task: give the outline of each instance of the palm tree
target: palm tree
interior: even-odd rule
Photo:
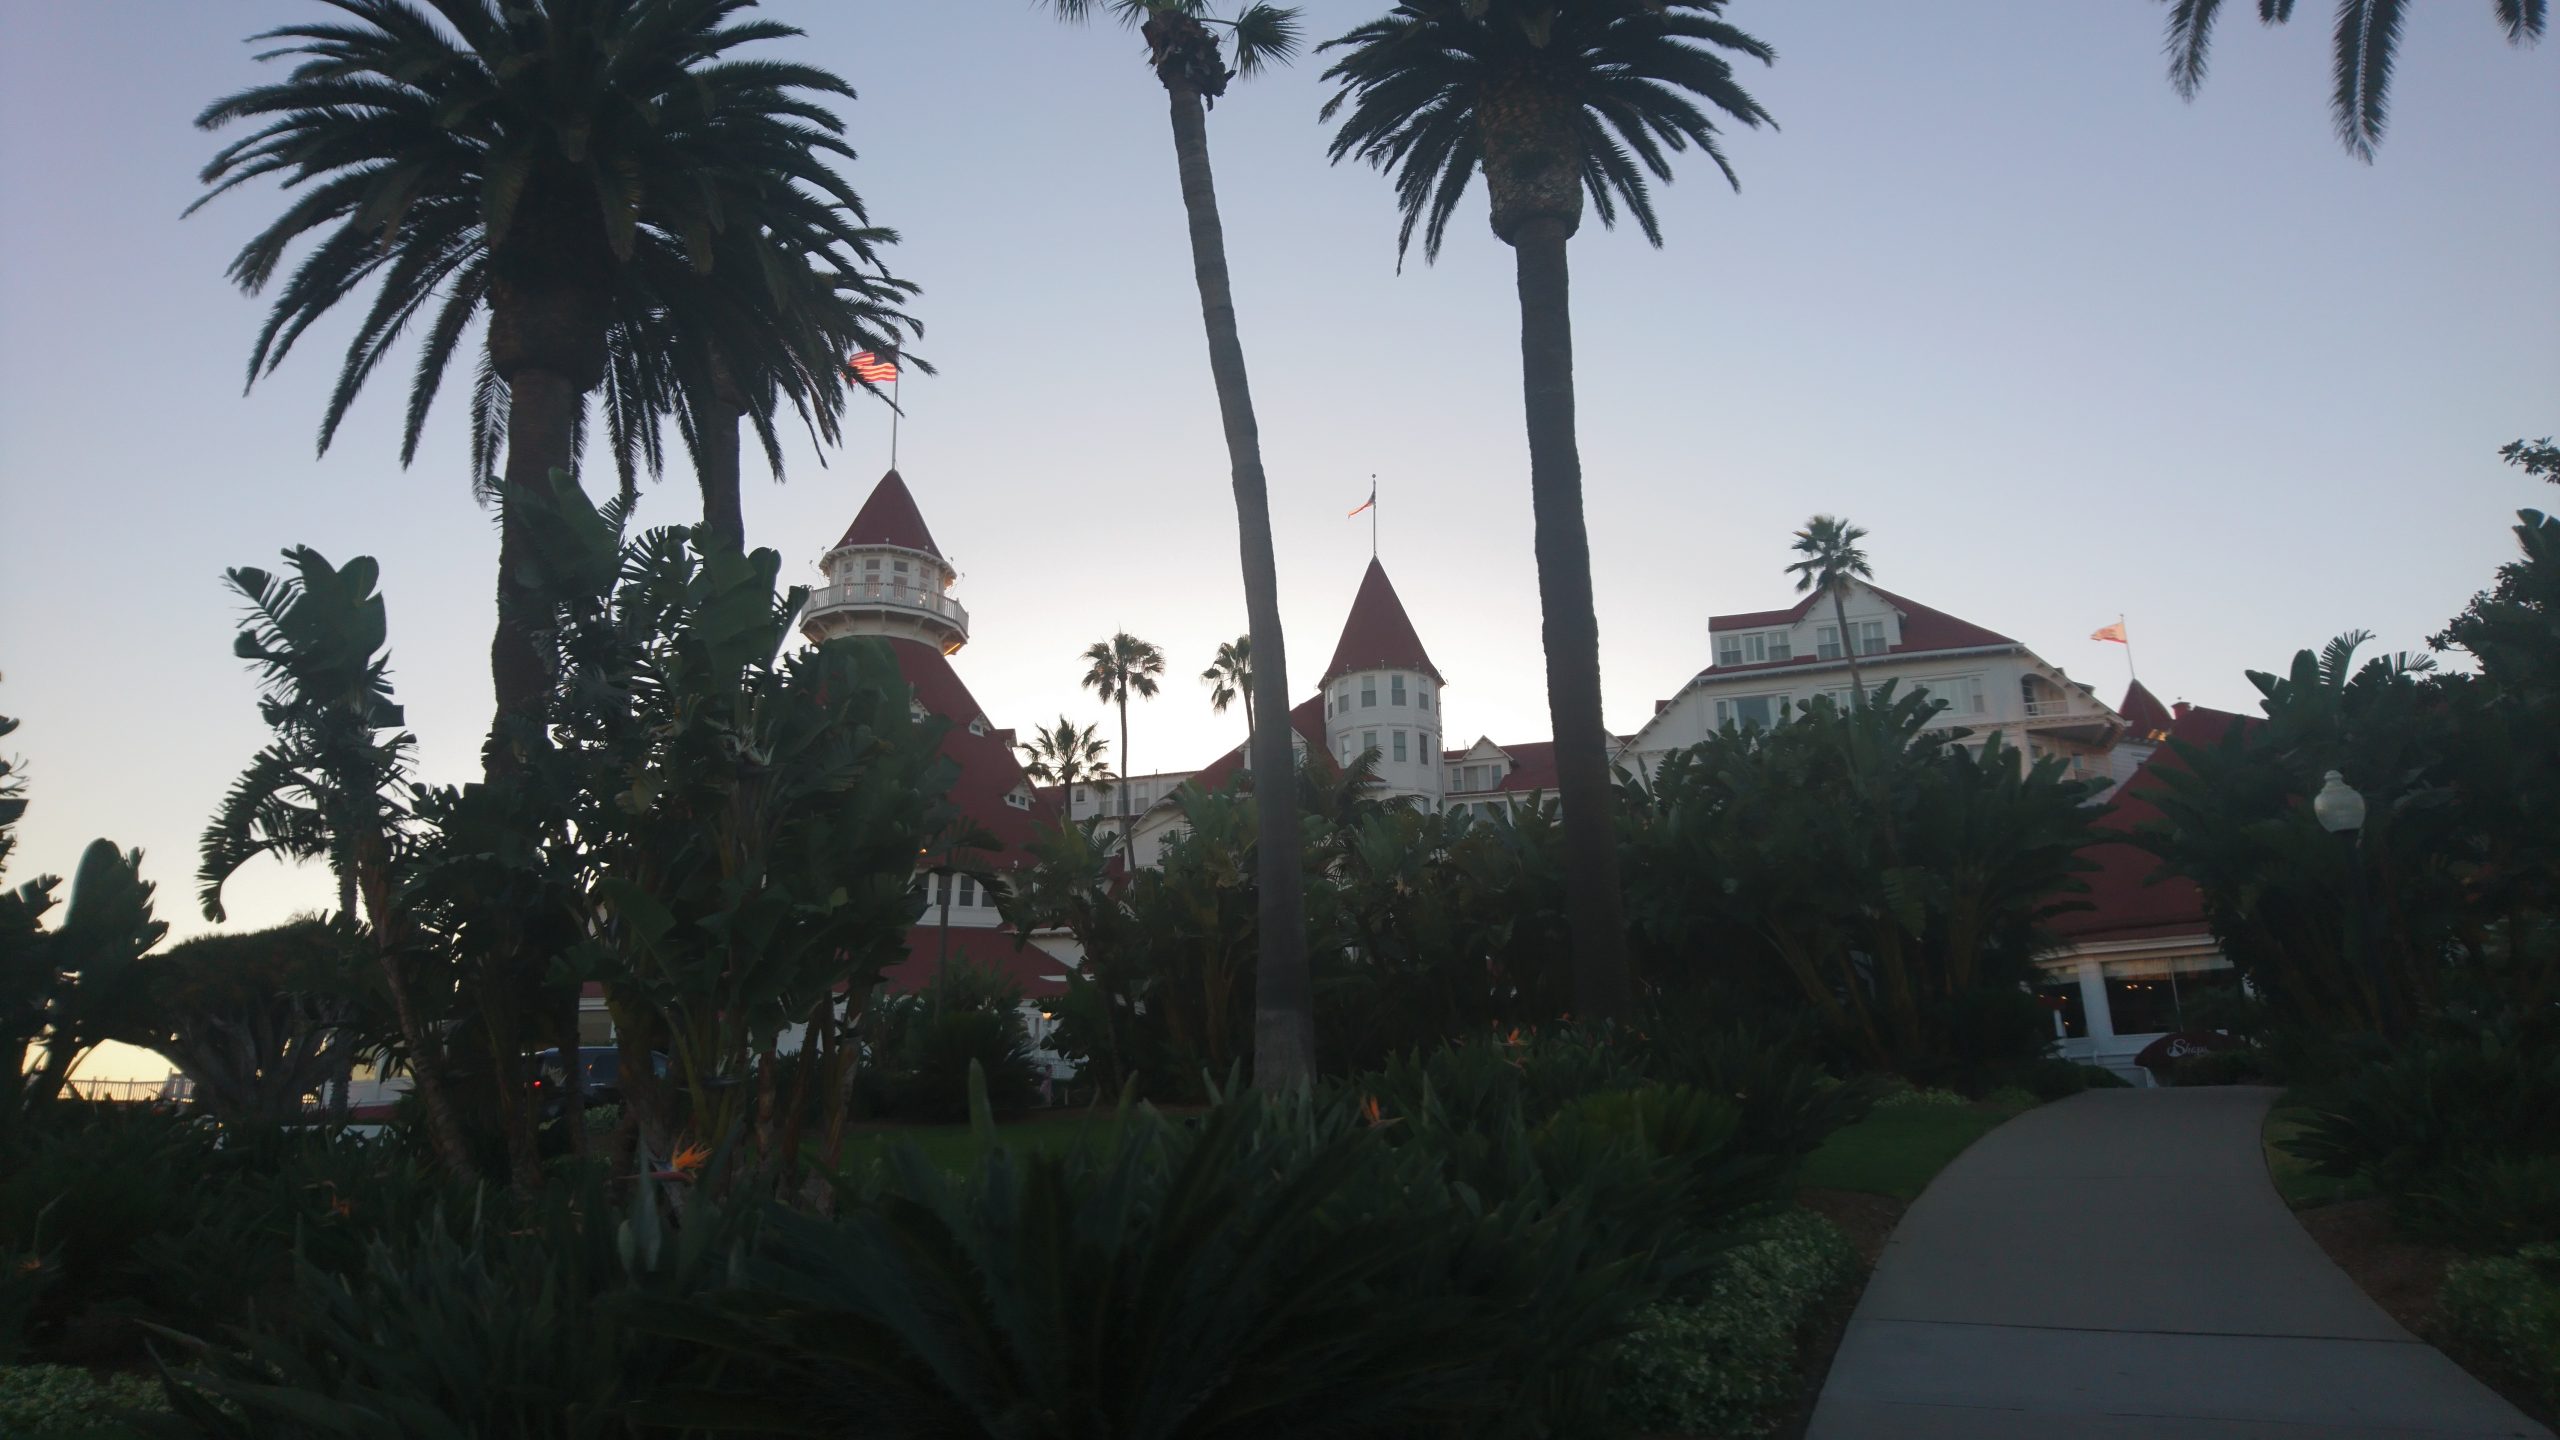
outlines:
[[[2334,28],[2333,122],[2340,141],[2351,155],[2370,163],[2383,136],[2392,74],[2406,8],[2405,0],[2339,0]],[[2165,45],[2172,81],[2180,96],[2192,101],[2206,76],[2213,27],[2221,14],[2223,0],[2164,0],[2172,6]],[[2547,27],[2548,0],[2494,0],[2494,14],[2509,44],[2521,48],[2538,42]],[[2292,16],[2295,0],[2257,0],[2258,18],[2269,26],[2286,23]]]
[[[439,1157],[459,1175],[477,1172],[445,1088],[442,1035],[419,1010],[408,969],[409,936],[395,890],[410,812],[405,798],[416,749],[388,680],[387,614],[374,559],[358,556],[340,568],[305,546],[285,551],[291,576],[243,566],[226,572],[226,581],[250,606],[233,650],[262,677],[260,711],[274,735],[229,790],[200,841],[199,900],[208,921],[225,920],[222,892],[228,879],[255,858],[324,859],[336,874],[342,918],[351,926],[360,912],[409,1055],[415,1083]]]
[[[1494,234],[1514,248],[1543,636],[1567,851],[1577,1010],[1594,1019],[1624,1019],[1633,1006],[1613,840],[1609,736],[1602,715],[1597,628],[1576,441],[1567,243],[1580,225],[1586,193],[1604,225],[1614,225],[1621,204],[1655,245],[1662,243],[1645,178],[1670,179],[1669,152],[1696,146],[1738,187],[1706,107],[1749,127],[1770,119],[1717,49],[1772,62],[1772,48],[1720,20],[1724,0],[1591,0],[1569,7],[1526,0],[1413,0],[1325,45],[1343,55],[1324,75],[1342,86],[1322,111],[1328,121],[1349,108],[1329,148],[1336,163],[1352,155],[1394,175],[1402,218],[1400,256],[1421,226],[1426,259],[1436,258],[1450,217],[1478,171],[1486,176]]]
[[[1858,544],[1868,533],[1839,516],[1815,515],[1796,533],[1792,548],[1802,558],[1785,568],[1797,578],[1796,593],[1829,596],[1841,645],[1850,673],[1853,709],[1862,709],[1866,701],[1857,658],[1858,649],[1845,614],[1845,598],[1854,579],[1873,580],[1868,558]]]
[[[1231,465],[1250,638],[1258,662],[1253,679],[1261,712],[1285,716],[1290,706],[1274,547],[1259,436],[1236,315],[1207,141],[1205,113],[1234,77],[1252,77],[1272,63],[1287,61],[1298,48],[1297,10],[1255,0],[1221,23],[1235,41],[1235,70],[1229,71],[1199,0],[1049,0],[1059,17],[1077,22],[1105,3],[1122,23],[1138,25],[1149,49],[1149,68],[1165,90],[1211,366]],[[1314,1075],[1313,996],[1306,956],[1302,861],[1292,785],[1278,782],[1262,786],[1257,849],[1259,947],[1257,968],[1255,1080],[1264,1085],[1304,1086]],[[1250,724],[1247,753],[1257,774],[1288,777],[1296,764],[1291,728],[1283,723],[1264,733]]]
[[[1236,701],[1242,700],[1250,736],[1255,728],[1254,670],[1250,634],[1231,642],[1220,643],[1212,664],[1201,673],[1201,680],[1210,686],[1213,713],[1222,714]]]
[[[1160,691],[1157,678],[1165,672],[1165,659],[1159,647],[1123,632],[1089,646],[1082,656],[1089,666],[1079,685],[1094,691],[1103,703],[1117,706],[1120,728],[1120,751],[1124,764],[1129,754],[1128,727],[1129,697],[1152,698]],[[1130,841],[1131,818],[1126,784],[1117,787],[1121,842],[1125,855]]]
[[[250,382],[274,370],[309,326],[368,283],[376,294],[350,341],[318,437],[324,452],[357,393],[412,320],[427,319],[410,391],[403,460],[409,460],[446,367],[472,321],[486,311],[488,377],[508,394],[493,687],[500,717],[531,715],[549,681],[529,578],[526,528],[512,497],[543,492],[573,470],[586,397],[605,376],[618,299],[635,268],[657,255],[712,272],[722,257],[715,235],[759,221],[751,202],[790,187],[857,204],[829,157],[853,158],[838,119],[812,96],[853,94],[842,79],[812,66],[734,58],[740,46],[800,33],[774,21],[731,22],[752,0],[431,0],[432,17],[407,0],[330,0],[339,15],[264,33],[298,63],[287,78],[215,101],[197,119],[208,131],[246,120],[260,128],[221,149],[202,174],[210,189],[197,205],[265,175],[302,195],[234,257],[229,274],[248,293],[262,291],[301,239],[314,242],[276,297],[249,359]]]
[[[1025,756],[1024,774],[1039,783],[1060,787],[1063,816],[1072,816],[1073,788],[1080,782],[1097,785],[1112,778],[1107,760],[1108,742],[1101,739],[1093,726],[1079,726],[1062,714],[1055,727],[1035,728],[1032,741],[1019,745]]]

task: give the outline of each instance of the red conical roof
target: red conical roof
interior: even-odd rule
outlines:
[[[2129,684],[2124,700],[2117,708],[2125,721],[2129,734],[2139,739],[2149,739],[2168,733],[2173,727],[2173,720],[2169,711],[2136,679]]]
[[[892,545],[941,555],[912,496],[898,472],[892,469],[883,476],[838,544],[838,548],[854,545]]]
[[[1419,670],[1438,683],[1443,679],[1433,665],[1380,562],[1373,558],[1358,590],[1332,661],[1318,682],[1322,685],[1347,672],[1383,669]]]

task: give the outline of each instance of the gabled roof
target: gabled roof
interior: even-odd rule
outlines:
[[[948,930],[948,954],[950,963],[998,973],[1014,983],[1026,999],[1041,1000],[1065,993],[1065,975],[1075,967],[1034,945],[1018,945],[1014,930],[953,924]],[[929,907],[922,921],[908,929],[906,957],[888,966],[882,973],[882,981],[894,991],[917,992],[929,985],[944,959],[944,938],[937,911]]]
[[[1004,738],[1009,733],[985,724],[985,734],[971,734],[970,721],[985,717],[945,655],[927,643],[894,637],[888,641],[902,675],[925,710],[948,723],[938,751],[959,768],[947,798],[964,814],[1002,842],[994,858],[998,865],[1022,864],[1027,858],[1024,847],[1053,812],[1053,805],[1029,784],[1017,755]],[[1028,809],[1007,804],[1004,797],[1018,788],[1033,797]]]
[[[888,545],[923,551],[941,557],[913,497],[897,470],[892,469],[883,476],[836,547],[859,545]]]
[[[2146,741],[2155,740],[2171,731],[2174,723],[2170,710],[2136,679],[2130,682],[2122,703],[2116,708],[2125,721],[2128,737]]]
[[[1902,618],[1900,641],[1872,659],[1933,652],[2019,646],[2012,638],[1871,585],[1860,586],[1895,609]],[[1828,606],[1828,596],[1814,593],[1787,610],[1742,613],[1709,617],[1710,633],[1794,625],[1803,621],[1817,605]],[[1700,678],[1743,672],[1773,671],[1822,663],[1817,652],[1809,650],[1787,659],[1737,665],[1718,665],[1702,672]]]
[[[1325,701],[1321,694],[1293,708],[1289,716],[1291,726],[1313,753],[1321,755],[1329,753],[1325,725]],[[1239,745],[1189,777],[1184,783],[1209,792],[1220,789],[1245,766],[1246,745]],[[1169,794],[1155,802],[1157,807],[1167,803],[1172,798]]]
[[[1365,670],[1398,669],[1421,671],[1436,682],[1445,683],[1433,665],[1380,562],[1374,557],[1359,586],[1331,663],[1317,682],[1321,686],[1343,674]]]
[[[2173,745],[2158,750],[2120,787],[2095,825],[2102,837],[2079,852],[2099,868],[2084,875],[2087,908],[2053,916],[2047,927],[2064,940],[2080,943],[2210,935],[2210,926],[2199,889],[2185,877],[2161,874],[2162,861],[2127,837],[2162,817],[2152,797],[2162,787],[2162,774],[2187,767]],[[2198,707],[2183,707],[2166,728],[2170,739],[2204,747],[2217,743],[2232,727],[2253,724],[2249,717]]]

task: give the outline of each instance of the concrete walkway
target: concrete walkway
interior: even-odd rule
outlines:
[[[2259,1126],[2275,1092],[2260,1087],[2092,1091],[2020,1116],[1975,1144],[1936,1179],[1900,1222],[1852,1318],[1811,1422],[1807,1440],[2206,1438],[2210,1440],[2364,1440],[2368,1437],[2545,1437],[2547,1432],[2390,1319],[2332,1264],[2280,1202],[2264,1169]]]

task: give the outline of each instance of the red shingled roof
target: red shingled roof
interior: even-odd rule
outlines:
[[[1001,973],[1019,987],[1026,999],[1038,1000],[1065,993],[1064,975],[1073,967],[1033,945],[1017,945],[1013,931],[955,924],[949,930],[950,962]],[[928,985],[942,962],[944,936],[930,908],[924,922],[909,928],[907,957],[884,970],[882,980],[894,991],[917,991]]]
[[[1882,653],[1887,656],[2018,645],[2014,639],[1876,587],[1864,587],[1902,614],[1901,640]],[[1742,613],[1709,617],[1712,633],[1791,625],[1801,621],[1816,604],[1829,607],[1828,596],[1810,595],[1789,610]],[[1738,665],[1718,665],[1701,675],[1784,669],[1839,661],[1820,661],[1817,651],[1808,650],[1787,660]]]
[[[2101,839],[2080,852],[2100,868],[2082,876],[2090,891],[2083,899],[2093,908],[2062,913],[2048,923],[2057,936],[2077,943],[2210,934],[2200,890],[2184,877],[2160,876],[2160,859],[2126,839]],[[2126,835],[2161,818],[2150,797],[2160,787],[2159,773],[2186,767],[2173,747],[2163,747],[2127,780],[2096,824],[2103,835]],[[2168,726],[2170,739],[2200,746],[2215,745],[2232,726],[2252,723],[2247,717],[2198,707],[2185,707]]]
[[[2170,712],[2138,679],[2129,684],[2124,699],[2117,709],[2125,721],[2128,736],[2148,740],[2164,735],[2173,729],[2174,721]]]
[[[1345,673],[1364,670],[1395,669],[1418,670],[1439,683],[1443,679],[1433,665],[1380,562],[1374,557],[1360,584],[1332,660],[1318,682],[1320,686]]]
[[[1292,728],[1302,737],[1313,754],[1330,755],[1324,722],[1325,718],[1324,697],[1319,695],[1292,708],[1289,717]],[[1214,791],[1224,786],[1244,766],[1245,746],[1239,745],[1191,776],[1187,782],[1206,791]]]
[[[854,545],[892,545],[941,555],[906,484],[894,468],[883,476],[838,544],[838,548]]]
[[[929,644],[897,637],[889,642],[902,674],[927,712],[949,722],[938,751],[959,767],[948,797],[965,814],[1003,842],[996,863],[1008,865],[1022,862],[1024,845],[1051,816],[1054,806],[1036,792],[1029,810],[1007,804],[1004,797],[1018,787],[1031,790],[1018,757],[1003,738],[1010,733],[991,726],[945,655]],[[986,734],[970,734],[971,720],[978,720]]]

